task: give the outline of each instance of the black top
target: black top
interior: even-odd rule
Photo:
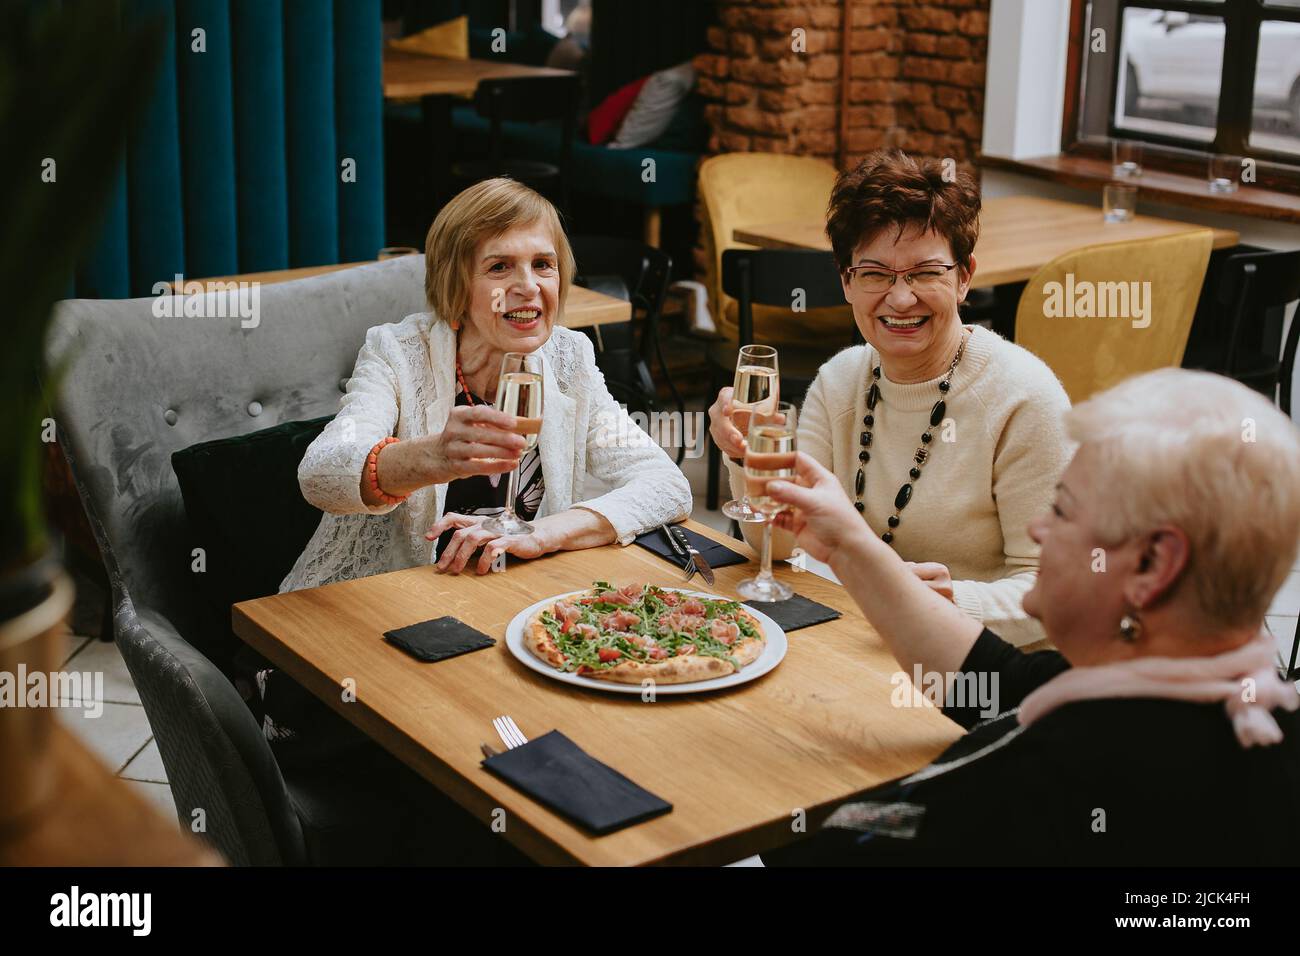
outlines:
[[[504,511],[509,473],[498,475],[474,475],[453,480],[448,484],[443,513],[453,512],[465,515],[494,516]],[[545,491],[538,446],[521,456],[515,508],[516,515],[522,520],[529,521],[536,517]],[[440,555],[456,529],[452,528],[439,535],[435,556]],[[471,404],[459,386],[454,405],[462,406]],[[473,396],[473,404],[489,404],[477,396]]]
[[[1222,704],[1142,698],[1075,701],[1057,708],[1017,734],[1016,708],[1029,693],[1071,666],[1057,651],[1023,653],[985,629],[963,664],[962,673],[997,675],[1000,715],[981,724],[977,708],[944,707],[944,714],[970,731],[919,774],[872,789],[849,803],[867,806],[838,812],[856,828],[826,827],[796,844],[762,855],[768,865],[998,864],[1221,865],[1293,864],[1300,855],[1300,831],[1295,825],[1300,799],[1300,712],[1273,711],[1285,740],[1276,746],[1242,748]]]

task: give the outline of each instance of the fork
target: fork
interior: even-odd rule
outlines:
[[[510,716],[504,715],[493,719],[492,723],[502,741],[508,749],[513,749],[528,742],[528,738],[523,735],[515,721]]]
[[[660,528],[673,551],[679,558],[683,557],[688,558],[683,568],[686,575],[684,581],[688,583],[698,571],[695,560],[695,553],[684,548],[667,524],[661,524]]]

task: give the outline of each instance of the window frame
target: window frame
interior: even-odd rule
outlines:
[[[1300,155],[1250,145],[1249,139],[1253,122],[1253,97],[1261,23],[1271,20],[1300,23],[1300,7],[1271,7],[1263,0],[1115,0],[1116,32],[1113,41],[1114,59],[1110,71],[1106,112],[1107,139],[1081,137],[1085,64],[1089,42],[1087,17],[1089,0],[1071,0],[1065,96],[1062,124],[1062,155],[1109,159],[1110,139],[1130,139],[1143,143],[1143,164],[1151,168],[1205,179],[1208,155],[1219,154],[1255,159],[1257,184],[1290,192],[1300,191]],[[1115,93],[1122,62],[1124,11],[1133,7],[1222,17],[1225,24],[1223,63],[1213,141],[1205,142],[1164,134],[1127,130],[1115,127]]]

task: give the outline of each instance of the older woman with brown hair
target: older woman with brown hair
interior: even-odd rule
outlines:
[[[688,515],[693,501],[688,482],[664,452],[635,427],[607,391],[587,337],[558,326],[574,270],[573,256],[554,207],[533,190],[510,179],[491,179],[464,190],[440,212],[429,231],[426,248],[426,291],[431,310],[369,330],[337,415],[304,454],[298,477],[306,499],[327,514],[281,586],[283,591],[430,563],[437,538],[436,569],[455,574],[470,566],[481,575],[505,552],[527,559],[558,550],[630,543],[637,533]],[[526,454],[513,416],[493,408],[503,356],[508,352],[540,355],[545,407],[537,446]],[[503,511],[508,483],[498,479],[517,467],[521,470],[515,512],[535,527],[531,533],[500,535],[483,527],[484,519]],[[584,481],[588,473],[611,488],[608,492],[584,499]]]
[[[1228,378],[1167,368],[1127,380],[1067,414],[1068,435],[1080,443],[1056,490],[1055,502],[1030,522],[1029,534],[1041,550],[1038,578],[1023,603],[1059,650],[1024,654],[925,588],[891,548],[858,522],[835,477],[807,456],[800,456],[798,483],[771,483],[768,494],[796,509],[782,518],[812,555],[828,560],[905,673],[944,686],[947,716],[970,731],[932,764],[836,810],[821,833],[790,849],[763,856],[767,863],[807,863],[1294,864],[1300,845],[1291,818],[1300,799],[1300,695],[1278,677],[1277,646],[1263,630],[1264,614],[1295,561],[1300,530],[1300,438],[1294,424],[1262,397]]]
[[[1033,585],[1039,550],[1024,529],[1030,517],[1045,508],[1068,455],[1060,421],[1069,401],[1057,378],[1039,358],[982,327],[963,326],[958,311],[975,275],[980,197],[975,183],[963,173],[951,177],[939,162],[915,160],[897,151],[875,153],[839,177],[830,199],[826,227],[847,299],[866,344],[845,349],[821,367],[805,398],[799,423],[799,447],[834,475],[864,525],[908,562],[914,573],[967,614],[1019,645],[1042,638],[1041,629],[1023,613],[1021,598]],[[710,411],[712,437],[729,458],[733,493],[743,492],[744,439],[731,420],[731,388],[723,388]],[[791,553],[791,537],[776,534],[772,554],[778,559]]]

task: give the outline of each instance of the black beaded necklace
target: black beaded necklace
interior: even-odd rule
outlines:
[[[859,513],[865,512],[863,497],[865,489],[865,465],[870,459],[869,449],[872,443],[872,429],[875,423],[874,412],[880,397],[879,381],[882,369],[877,364],[872,371],[872,381],[866,395],[867,414],[862,418],[865,429],[860,436],[859,466],[855,481],[856,508]],[[910,481],[903,484],[896,495],[894,503],[895,511],[887,520],[889,528],[881,536],[885,543],[892,545],[894,538],[894,531],[899,525],[901,512],[911,500],[913,491],[913,482],[920,478],[922,469],[930,457],[928,448],[934,437],[928,428],[921,434],[921,443],[913,457],[914,463],[909,472]],[[967,339],[964,333],[962,340],[946,373],[938,385],[940,396],[932,408],[929,420],[929,428],[935,428],[944,420],[946,409],[946,395],[950,389],[952,377],[962,358]]]

